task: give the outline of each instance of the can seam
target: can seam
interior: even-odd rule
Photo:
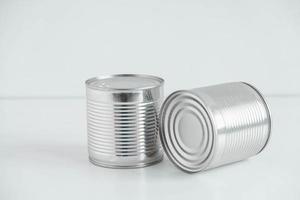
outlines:
[[[119,92],[138,91],[142,91],[150,89],[154,89],[156,88],[163,87],[164,83],[164,79],[161,78],[153,75],[139,74],[112,74],[114,75],[98,76],[94,77],[89,79],[85,81],[85,83],[88,88],[100,91],[115,91]],[[89,85],[93,82],[93,81],[103,79],[109,78],[113,78],[115,77],[138,77],[152,79],[152,80],[156,80],[158,83],[157,85],[151,86],[142,87],[126,89],[116,88],[101,88]]]
[[[190,173],[195,173],[206,169],[207,166],[212,162],[214,155],[217,141],[215,124],[213,122],[213,116],[210,110],[207,109],[207,107],[199,97],[193,93],[187,90],[179,90],[170,94],[164,102],[163,102],[160,113],[160,125],[161,123],[160,130],[160,138],[163,148],[164,149],[166,154],[169,159],[176,167],[185,172]],[[209,118],[210,124],[212,128],[213,143],[209,154],[208,161],[207,161],[203,163],[206,163],[201,165],[205,166],[200,169],[194,170],[189,170],[185,168],[183,168],[179,165],[180,163],[174,160],[173,156],[171,156],[172,154],[167,145],[164,139],[163,134],[165,134],[164,131],[162,124],[166,123],[165,122],[164,117],[165,116],[164,112],[164,108],[167,106],[168,100],[178,93],[184,93],[182,92],[192,95],[199,104],[203,107]]]
[[[96,160],[89,156],[89,161],[94,165],[107,168],[114,169],[133,169],[146,167],[154,165],[162,161],[163,159],[163,154],[161,154],[161,156],[157,159],[154,160],[150,162],[141,163],[134,165],[130,165],[126,166],[122,165],[104,164],[106,163],[96,161]]]

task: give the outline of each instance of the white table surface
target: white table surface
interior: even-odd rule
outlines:
[[[161,163],[147,168],[127,170],[108,169],[94,166],[88,162],[86,139],[85,108],[85,100],[80,98],[76,99],[0,99],[0,200],[20,199],[24,200],[71,199],[131,199],[151,199],[155,198],[164,199],[300,199],[300,133],[299,129],[300,119],[300,98],[294,97],[287,98],[275,97],[268,98],[273,117],[273,129],[271,141],[263,153],[245,161],[197,174],[187,174],[177,169],[165,158]]]

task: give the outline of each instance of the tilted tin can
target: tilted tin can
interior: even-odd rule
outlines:
[[[271,131],[271,118],[269,109],[261,93],[254,87],[246,83],[240,82],[236,82],[206,87],[183,91],[178,91],[171,94],[164,102],[161,111],[160,117],[161,128],[160,135],[162,144],[166,153],[171,161],[181,169],[187,172],[197,172],[248,158],[257,154],[263,150],[269,140]]]
[[[87,111],[88,147],[90,161],[94,164],[106,167],[119,168],[129,168],[142,167],[159,162],[163,156],[158,134],[159,132],[159,111],[163,96],[163,79],[154,76],[126,74],[93,78],[86,81]]]

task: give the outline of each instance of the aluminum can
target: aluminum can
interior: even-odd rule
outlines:
[[[124,74],[92,78],[86,81],[87,113],[88,149],[90,161],[96,165],[113,168],[134,168],[147,166],[158,162],[162,160],[163,155],[159,139],[159,111],[163,96],[163,79],[154,76],[146,75]]]
[[[188,90],[183,90],[172,93],[164,102],[160,114],[161,116],[160,121],[161,125],[160,138],[165,151],[171,161],[179,168],[187,172],[197,172],[242,160],[260,153],[265,147],[269,141],[271,130],[271,115],[265,100],[261,93],[254,87],[248,83],[240,82],[235,82]]]

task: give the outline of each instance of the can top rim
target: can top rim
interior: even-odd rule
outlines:
[[[111,75],[107,75],[94,77],[89,79],[85,81],[86,86],[89,88],[102,91],[137,91],[149,89],[153,89],[159,87],[161,87],[164,83],[164,79],[161,78],[156,76],[143,74],[115,74]]]
[[[187,90],[180,90],[172,93],[167,98],[163,103],[160,113],[160,136],[161,142],[165,152],[169,159],[175,166],[184,171],[188,173],[193,173],[201,171],[205,169],[211,162],[214,156],[216,145],[216,129],[212,119],[214,118],[211,112],[205,105],[203,101],[197,96],[191,92]],[[191,154],[185,152],[182,148],[178,148],[178,140],[173,137],[169,137],[169,135],[177,134],[172,130],[175,130],[174,125],[175,124],[171,125],[169,120],[172,118],[171,114],[166,110],[170,109],[174,111],[171,111],[176,114],[174,110],[175,106],[180,102],[184,101],[184,99],[180,99],[176,100],[176,96],[183,95],[185,96],[182,98],[188,97],[192,98],[192,101],[194,101],[196,110],[201,110],[199,114],[204,116],[202,123],[207,130],[206,137],[210,137],[211,141],[207,144],[207,148],[201,151],[196,152],[196,154],[201,153],[199,157],[203,161],[200,163],[195,163],[195,157],[190,160]],[[201,155],[206,155],[205,158]],[[170,125],[173,127],[166,127]],[[171,108],[167,107],[171,106]]]

